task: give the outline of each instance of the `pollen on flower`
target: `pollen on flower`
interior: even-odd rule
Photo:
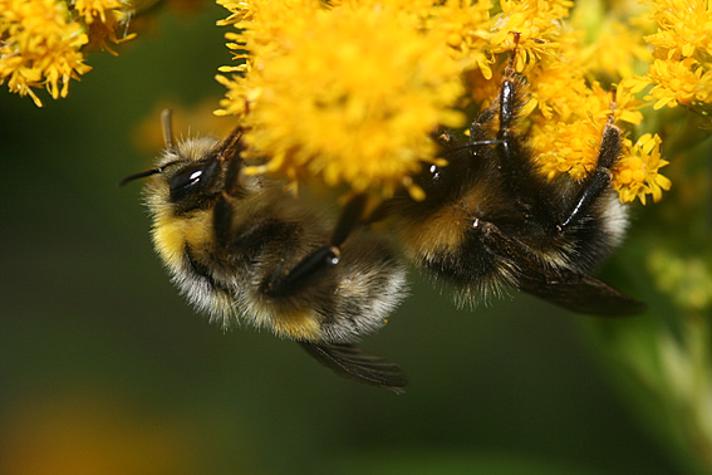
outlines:
[[[625,145],[625,153],[615,166],[612,185],[618,192],[622,202],[631,202],[638,198],[645,205],[647,195],[651,195],[654,202],[658,202],[662,197],[662,192],[670,189],[671,183],[669,179],[659,173],[659,169],[665,166],[669,163],[661,158],[660,149],[662,141],[658,135],[644,134],[631,146],[629,141]]]
[[[408,177],[420,169],[423,160],[432,160],[436,148],[429,134],[439,126],[461,126],[464,117],[451,106],[463,92],[459,73],[461,69],[443,47],[433,47],[443,43],[440,37],[413,28],[412,18],[384,4],[377,8],[346,2],[330,8],[303,9],[299,15],[289,15],[272,6],[254,11],[244,37],[245,46],[250,52],[247,75],[220,79],[230,90],[221,104],[222,113],[242,113],[249,128],[245,138],[251,158],[270,157],[263,165],[248,170],[254,173],[280,171],[290,177],[306,174],[319,177],[330,186],[345,183],[357,191],[372,190],[387,195],[403,184],[410,188],[414,197],[422,196]],[[269,28],[261,23],[263,13],[270,18],[269,36],[261,36]]]
[[[32,89],[45,87],[53,99],[67,96],[70,79],[77,79],[91,69],[84,61],[83,53],[79,50],[90,41],[81,24],[72,20],[65,2],[56,0],[0,0],[0,72],[0,84],[7,82],[10,91],[24,96],[29,95],[38,107],[42,107],[42,102]]]

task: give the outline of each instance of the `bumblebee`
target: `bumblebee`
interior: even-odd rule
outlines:
[[[249,176],[243,173],[241,129],[237,128],[225,141],[202,137],[176,142],[173,136],[170,111],[163,111],[162,120],[165,148],[155,168],[127,177],[122,183],[150,176],[145,192],[145,200],[153,220],[152,237],[155,248],[179,290],[196,309],[225,325],[237,321],[268,329],[280,337],[295,341],[320,362],[344,376],[398,392],[403,390],[406,380],[400,368],[377,357],[365,355],[357,345],[359,339],[383,326],[387,317],[406,295],[406,269],[386,238],[369,233],[365,228],[353,229],[363,204],[358,200],[348,206],[336,224],[330,225],[328,219],[286,190],[283,182],[264,177]]]
[[[602,134],[596,168],[584,182],[578,184],[564,176],[550,183],[538,173],[522,136],[515,131],[514,124],[524,100],[525,79],[509,67],[505,72],[498,98],[491,107],[482,111],[471,125],[467,141],[458,140],[449,130],[436,135],[448,163],[445,167],[426,165],[414,181],[425,191],[426,198],[421,202],[412,201],[404,191],[384,204],[378,214],[388,222],[410,261],[441,285],[455,288],[456,299],[460,305],[471,305],[511,288],[516,288],[578,313],[613,316],[640,313],[645,306],[590,275],[623,239],[628,222],[627,208],[619,202],[610,186],[612,169],[621,152],[621,133],[610,117]]]

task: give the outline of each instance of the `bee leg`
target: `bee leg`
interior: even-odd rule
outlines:
[[[239,176],[242,166],[242,161],[237,158],[232,158],[229,163],[226,171],[225,182],[225,188],[222,194],[217,201],[213,211],[213,226],[217,243],[222,246],[227,246],[230,238],[230,232],[232,225],[232,220],[233,210],[231,201],[244,197],[244,191],[239,182]]]
[[[222,247],[227,247],[231,238],[230,236],[231,232],[233,211],[232,203],[229,201],[233,198],[225,192],[218,198],[218,199],[213,210],[213,231],[214,231],[217,244]]]
[[[237,158],[232,158],[229,162],[226,170],[225,179],[225,192],[229,195],[236,198],[240,198],[244,196],[244,191],[240,184],[240,174],[243,163],[241,159]]]
[[[529,154],[525,149],[513,128],[517,112],[520,107],[520,100],[518,96],[519,80],[512,74],[505,76],[500,90],[499,105],[499,128],[497,134],[497,152],[500,162],[499,167],[512,191],[517,195],[536,196],[531,194],[537,188],[538,177],[532,163],[529,159]]]
[[[294,267],[286,275],[268,280],[263,286],[263,292],[272,297],[283,297],[293,294],[301,289],[316,275],[339,264],[341,252],[340,247],[354,229],[359,225],[363,223],[362,218],[367,199],[365,195],[357,195],[346,204],[333,231],[329,244],[321,247],[306,256]]]
[[[558,222],[557,206],[559,201],[552,193],[552,188],[540,175],[530,157],[530,153],[526,148],[513,127],[517,112],[521,107],[521,100],[519,96],[519,88],[523,83],[523,79],[511,70],[506,74],[501,87],[499,101],[499,128],[497,133],[496,156],[497,163],[496,168],[501,174],[503,185],[513,199],[521,206],[525,215],[533,217],[536,222],[544,224],[548,229],[555,230]]]
[[[579,192],[572,206],[563,214],[564,218],[556,227],[557,231],[561,232],[587,212],[591,205],[609,185],[611,180],[611,168],[619,156],[621,151],[621,141],[620,130],[613,124],[613,120],[611,116],[604,130],[597,160],[597,167],[593,174],[586,180],[582,188]]]
[[[492,143],[496,144],[497,140],[488,140],[489,135],[487,129],[488,125],[490,124],[494,117],[496,110],[494,107],[490,106],[479,114],[470,125],[469,130],[469,134],[471,143]]]

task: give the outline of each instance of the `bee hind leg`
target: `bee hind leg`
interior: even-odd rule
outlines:
[[[599,150],[596,169],[591,176],[587,179],[570,207],[563,215],[563,219],[556,227],[559,232],[564,231],[570,224],[575,222],[588,211],[590,207],[595,201],[608,187],[611,181],[611,168],[620,155],[621,149],[621,140],[620,131],[614,124],[611,116],[604,130]]]
[[[283,276],[267,281],[263,286],[263,290],[266,295],[273,297],[285,297],[297,292],[310,282],[312,278],[339,263],[341,252],[340,247],[355,228],[363,223],[363,214],[366,204],[366,196],[360,194],[351,199],[344,208],[332,233],[329,244],[320,247],[306,256],[293,268]]]

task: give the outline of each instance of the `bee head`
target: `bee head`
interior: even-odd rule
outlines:
[[[225,187],[226,179],[235,180],[239,170],[241,145],[240,138],[241,133],[238,128],[223,142],[211,137],[197,137],[178,142],[174,139],[171,117],[171,111],[167,109],[162,112],[162,125],[165,148],[157,162],[157,167],[131,175],[122,180],[121,185],[140,178],[152,177],[147,188],[147,194],[150,204],[170,207],[174,214],[182,214],[191,211],[208,207]]]

